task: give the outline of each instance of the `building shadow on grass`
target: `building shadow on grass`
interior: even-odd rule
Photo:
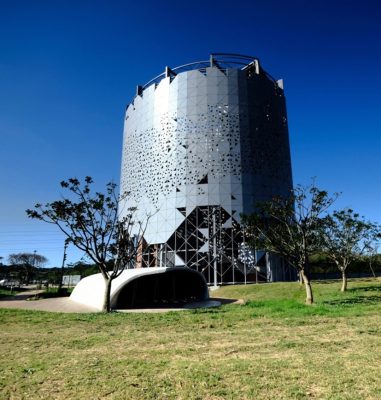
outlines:
[[[24,294],[19,294],[14,296],[10,295],[0,297],[0,301],[14,301],[31,300],[38,300],[40,297],[38,295]]]
[[[364,292],[370,292],[372,291],[381,293],[381,286],[371,285],[369,286],[359,287],[351,288],[347,288],[348,292],[356,293],[359,292],[359,293]]]
[[[314,278],[312,275],[312,279],[313,283],[324,284],[328,285],[331,284],[341,284],[342,280],[341,276],[339,276],[332,278],[322,279]],[[355,279],[360,282],[364,283],[371,282],[373,285],[376,278],[375,277],[359,278],[355,276],[351,276],[350,273],[348,277],[350,283],[351,279]],[[380,287],[379,291],[380,289],[381,291],[381,285]],[[373,286],[376,287],[378,286]]]
[[[325,305],[337,306],[342,305],[360,305],[358,304],[366,305],[372,305],[376,304],[381,303],[381,296],[380,296],[374,295],[376,296],[358,296],[354,298],[338,299],[337,300],[325,301],[322,303]]]
[[[0,295],[0,301],[12,301],[31,300],[37,300],[41,298],[41,294],[44,290],[32,290],[25,288],[15,288],[15,294],[12,294]]]
[[[328,285],[329,284],[337,284],[337,283],[342,281],[338,279],[337,279],[314,279],[313,278],[312,283],[324,284]]]

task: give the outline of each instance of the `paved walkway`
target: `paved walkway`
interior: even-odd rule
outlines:
[[[38,299],[34,300],[33,298],[44,290],[27,290],[29,291],[22,292],[12,297],[0,299],[0,308],[10,308],[45,311],[69,313],[83,313],[100,312],[97,309],[77,303],[71,300],[70,297],[62,297],[43,299]]]
[[[213,299],[209,299],[211,300],[202,301],[198,302],[190,303],[182,307],[172,308],[156,308],[146,309],[148,308],[142,309],[122,309],[114,310],[118,312],[129,313],[140,313],[138,312],[147,313],[160,313],[172,311],[183,311],[201,308],[205,308],[218,307],[221,305],[221,302]]]
[[[29,290],[18,294],[10,298],[0,299],[0,308],[8,308],[54,312],[71,313],[89,313],[100,312],[98,309],[72,301],[69,297],[63,297],[44,299],[33,300],[33,297],[44,291],[40,290]],[[191,303],[182,308],[164,308],[142,309],[132,309],[116,310],[119,312],[129,312],[134,313],[138,312],[153,313],[157,313],[186,310],[200,308],[217,307],[229,299],[211,299],[207,301]]]

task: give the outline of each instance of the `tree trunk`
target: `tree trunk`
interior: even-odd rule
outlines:
[[[305,285],[306,293],[306,304],[311,305],[313,304],[313,296],[311,284],[309,279],[307,275],[304,270],[301,270],[300,273],[303,279]]]
[[[103,304],[102,311],[108,313],[111,311],[110,301],[111,287],[112,280],[109,276],[108,278],[104,277],[105,285],[104,299]]]
[[[373,277],[377,278],[376,277],[376,275],[374,270],[372,266],[372,261],[370,258],[369,266],[371,270]]]
[[[303,286],[303,279],[302,274],[299,270],[299,277],[298,278],[300,287],[301,286]]]
[[[342,283],[341,292],[345,292],[347,289],[347,280],[346,271],[344,268],[342,271]]]

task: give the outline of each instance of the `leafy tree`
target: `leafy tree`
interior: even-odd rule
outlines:
[[[24,272],[23,277],[24,282],[27,284],[29,283],[34,272],[36,268],[42,267],[49,261],[45,256],[41,255],[36,252],[31,253],[27,252],[23,252],[21,253],[16,253],[8,255],[8,261],[10,265],[15,266],[21,266]]]
[[[257,248],[261,248],[278,255],[284,259],[297,270],[305,285],[306,293],[306,304],[313,304],[313,294],[310,280],[308,275],[309,257],[320,249],[320,230],[323,216],[339,194],[330,197],[326,191],[319,190],[314,184],[305,187],[299,185],[291,191],[288,197],[275,197],[269,201],[258,203],[256,212],[247,216],[243,216],[243,223],[246,227],[249,238],[249,243]]]
[[[99,269],[98,268],[95,264],[89,264],[82,261],[78,261],[78,262],[71,264],[66,265],[66,270],[65,274],[68,275],[81,275],[82,278],[93,274],[97,273]],[[112,267],[112,260],[111,260],[107,262],[109,263],[109,269],[113,268]]]
[[[94,179],[90,177],[86,177],[83,185],[76,177],[61,182],[61,187],[69,192],[70,198],[64,197],[60,200],[45,204],[36,204],[34,210],[28,209],[26,214],[31,218],[38,219],[57,226],[64,234],[68,243],[71,243],[84,252],[97,266],[104,279],[105,285],[103,311],[110,312],[110,294],[112,281],[119,276],[125,268],[133,267],[138,249],[141,248],[141,243],[144,231],[142,223],[134,220],[135,208],[124,210],[117,209],[121,199],[127,197],[127,192],[119,196],[117,192],[117,186],[114,182],[106,184],[106,193],[94,192],[90,189]],[[137,235],[132,234],[133,227]]]
[[[347,270],[350,264],[356,259],[363,255],[371,246],[376,239],[381,238],[380,228],[377,224],[367,221],[357,213],[351,209],[347,208],[339,211],[335,211],[324,218],[323,237],[323,244],[328,256],[335,264],[342,274],[342,284],[341,291],[347,291]]]

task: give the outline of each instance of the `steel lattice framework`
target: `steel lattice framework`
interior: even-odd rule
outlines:
[[[193,268],[203,273],[209,283],[239,282],[248,279],[263,279],[272,280],[287,279],[289,273],[280,261],[261,252],[253,252],[246,245],[240,221],[240,214],[253,212],[256,202],[266,200],[275,195],[287,195],[292,187],[291,165],[286,112],[282,81],[276,81],[261,67],[258,58],[231,54],[213,54],[208,61],[202,61],[171,69],[167,66],[164,72],[143,86],[138,86],[136,97],[126,110],[121,181],[121,190],[130,193],[125,209],[135,205],[138,209],[138,217],[141,221],[150,215],[145,236],[144,256],[138,260],[138,266],[177,266]]]

